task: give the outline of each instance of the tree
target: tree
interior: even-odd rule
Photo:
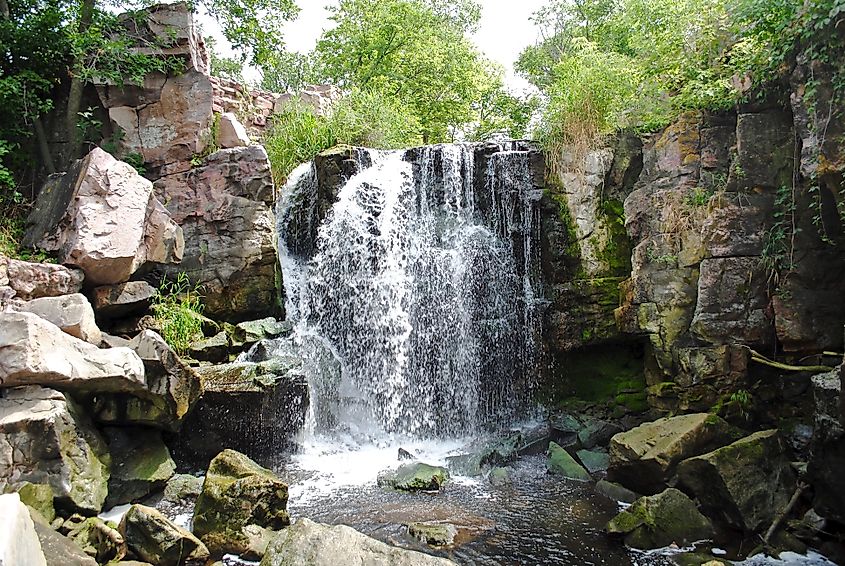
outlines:
[[[324,77],[319,73],[314,53],[304,54],[280,50],[262,64],[261,68],[262,72],[261,88],[273,92],[295,92],[301,90],[308,85],[324,82]]]

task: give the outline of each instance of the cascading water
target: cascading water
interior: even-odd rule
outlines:
[[[355,172],[347,179],[329,204],[313,163],[301,166],[292,174],[277,208],[280,253],[289,319],[296,323],[298,341],[307,363],[313,421],[318,430],[341,427],[373,435],[383,432],[444,437],[471,433],[490,421],[500,423],[511,417],[523,396],[537,360],[537,254],[535,249],[539,192],[532,184],[528,151],[455,144],[392,152],[357,150]],[[484,147],[481,162],[474,155]]]

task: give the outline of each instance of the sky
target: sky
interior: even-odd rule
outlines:
[[[480,0],[482,7],[482,17],[478,30],[472,38],[477,46],[486,56],[502,65],[506,73],[506,82],[513,91],[520,92],[529,88],[528,82],[513,73],[513,64],[524,47],[535,42],[537,34],[533,24],[528,18],[544,4],[547,0]],[[321,33],[332,23],[328,18],[326,7],[334,4],[335,0],[296,0],[301,10],[296,21],[286,23],[284,40],[289,50],[303,52],[307,52],[314,48]],[[201,21],[206,34],[217,26],[208,18],[200,16]],[[224,45],[217,48],[223,55],[227,55]],[[247,73],[247,79],[256,78]]]

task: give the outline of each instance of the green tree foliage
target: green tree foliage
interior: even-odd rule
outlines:
[[[243,73],[243,62],[237,58],[224,57],[218,54],[216,50],[216,41],[213,37],[209,36],[204,39],[209,54],[210,72],[212,76],[244,84]]]
[[[263,63],[261,67],[262,73],[261,88],[272,92],[298,92],[308,85],[321,83],[325,81],[324,77],[320,74],[314,54],[304,54],[283,50],[279,50],[270,58]]]

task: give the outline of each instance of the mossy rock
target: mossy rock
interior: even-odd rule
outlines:
[[[109,490],[105,505],[107,508],[138,500],[149,494],[162,489],[175,471],[176,466],[167,447],[162,440],[160,431],[148,429],[106,428],[105,430],[113,460],[112,471],[109,481]]]
[[[714,534],[713,527],[707,518],[700,513],[691,499],[677,489],[669,488],[659,494],[638,499],[627,509],[621,512],[606,525],[607,534],[624,536],[626,545],[640,549],[649,549],[665,547],[673,543],[682,546],[699,540],[712,538]]]
[[[178,566],[195,563],[202,564],[209,558],[209,552],[205,545],[191,533],[176,525],[155,509],[141,505],[133,505],[124,516],[119,527],[128,547],[139,558],[157,566]]]
[[[22,503],[39,512],[48,522],[52,522],[56,516],[54,505],[54,497],[52,487],[46,484],[35,484],[27,482],[16,488]]]
[[[273,530],[278,530],[290,524],[290,518],[287,512],[288,488],[273,472],[260,466],[243,454],[227,449],[216,456],[211,462],[206,475],[202,491],[197,499],[193,519],[193,531],[206,545],[214,556],[227,553],[241,554],[249,548],[249,536],[244,530],[249,524]]]
[[[549,472],[568,478],[580,481],[591,481],[591,476],[568,452],[555,442],[549,442],[548,459],[546,465]]]
[[[449,472],[445,467],[434,466],[419,462],[412,462],[400,465],[396,470],[383,473],[378,476],[377,482],[379,486],[404,491],[439,491],[449,479]]]

